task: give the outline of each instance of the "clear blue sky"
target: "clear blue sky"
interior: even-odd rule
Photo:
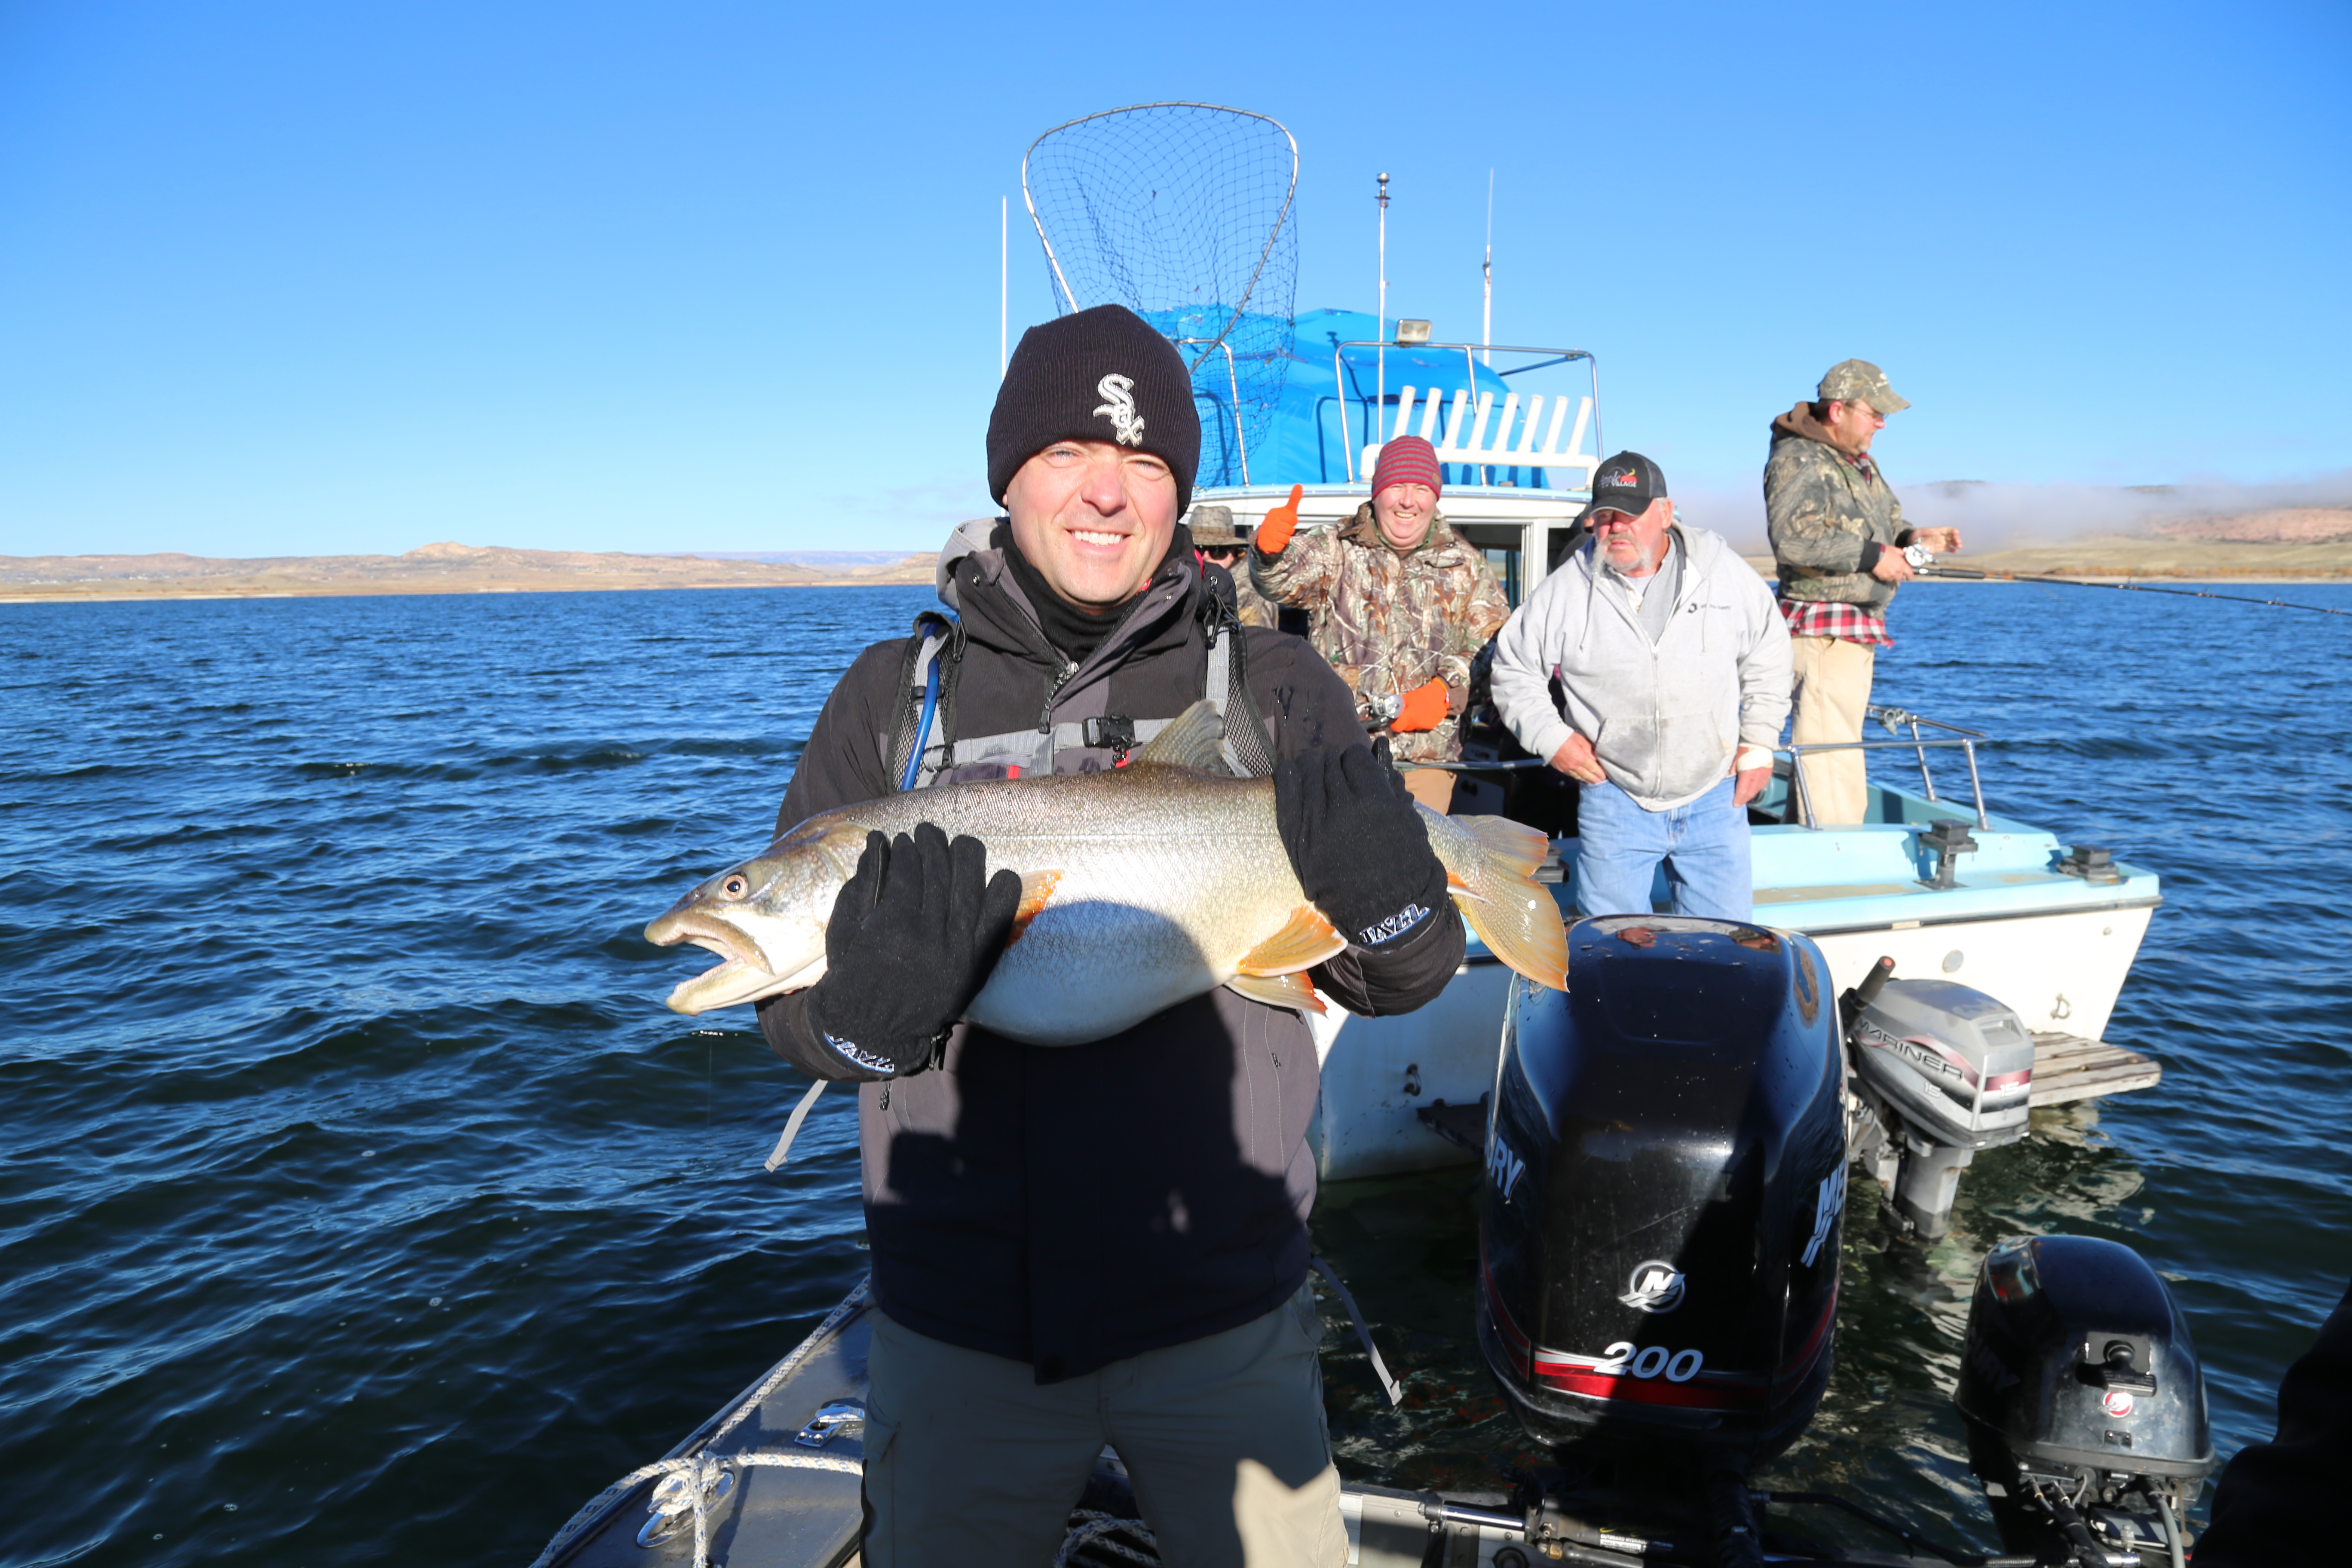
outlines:
[[[1391,310],[1475,336],[1486,170],[1496,170],[1496,337],[1596,350],[1610,439],[1656,456],[1680,488],[1752,489],[1769,420],[1843,356],[1875,358],[1916,405],[1881,440],[1895,478],[2117,483],[2303,479],[2352,468],[2352,6],[2330,4],[1853,5],[1681,5],[904,6],[413,0],[0,0],[0,554],[170,550],[215,555],[402,551],[433,540],[583,549],[924,548],[983,507],[982,436],[996,374],[998,208],[1034,134],[1076,114],[1162,98],[1223,100],[1284,119],[1302,144],[1300,306],[1371,307],[1374,173],[1392,174]],[[1035,243],[1014,230],[1013,327],[1051,313]]]

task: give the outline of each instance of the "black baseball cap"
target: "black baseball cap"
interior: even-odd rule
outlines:
[[[1652,502],[1668,495],[1666,481],[1657,465],[1641,453],[1626,451],[1603,459],[1593,472],[1591,487],[1591,500],[1580,517],[1588,520],[1593,511],[1605,509],[1637,516],[1646,511]]]

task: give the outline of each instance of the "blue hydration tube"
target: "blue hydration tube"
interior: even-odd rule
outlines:
[[[928,668],[924,697],[917,731],[898,787],[901,793],[912,791],[919,776],[929,731],[934,721],[940,681],[940,660],[936,650]]]

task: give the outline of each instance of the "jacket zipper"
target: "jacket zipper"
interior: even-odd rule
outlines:
[[[1066,663],[1057,674],[1050,680],[1042,710],[1038,728],[1040,733],[1050,734],[1053,729],[1053,710],[1059,693],[1078,670],[1078,664],[1074,661]]]

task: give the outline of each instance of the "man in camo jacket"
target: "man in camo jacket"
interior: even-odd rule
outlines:
[[[1898,585],[1915,575],[1902,551],[1914,543],[1936,553],[1958,552],[1962,542],[1956,528],[1906,528],[1899,502],[1868,450],[1889,415],[1908,407],[1875,364],[1852,358],[1832,368],[1818,384],[1816,401],[1800,403],[1774,419],[1763,487],[1769,541],[1775,556],[1780,605],[1792,640],[1794,710],[1790,742],[1798,746],[1860,741],[1871,691],[1875,647],[1891,645],[1884,615]],[[1821,753],[1803,760],[1803,794],[1817,826],[1862,822],[1868,800],[1864,752]]]
[[[1360,715],[1371,726],[1386,716],[1393,755],[1403,764],[1459,760],[1458,721],[1466,704],[1473,660],[1508,617],[1511,607],[1485,555],[1454,531],[1437,508],[1442,472],[1428,441],[1406,435],[1383,445],[1372,478],[1372,497],[1345,523],[1293,536],[1302,488],[1294,486],[1289,502],[1270,511],[1254,534],[1250,574],[1266,599],[1307,612],[1310,643],[1357,695]],[[1442,813],[1449,807],[1454,775],[1444,769],[1408,769],[1404,779],[1417,800]]]

